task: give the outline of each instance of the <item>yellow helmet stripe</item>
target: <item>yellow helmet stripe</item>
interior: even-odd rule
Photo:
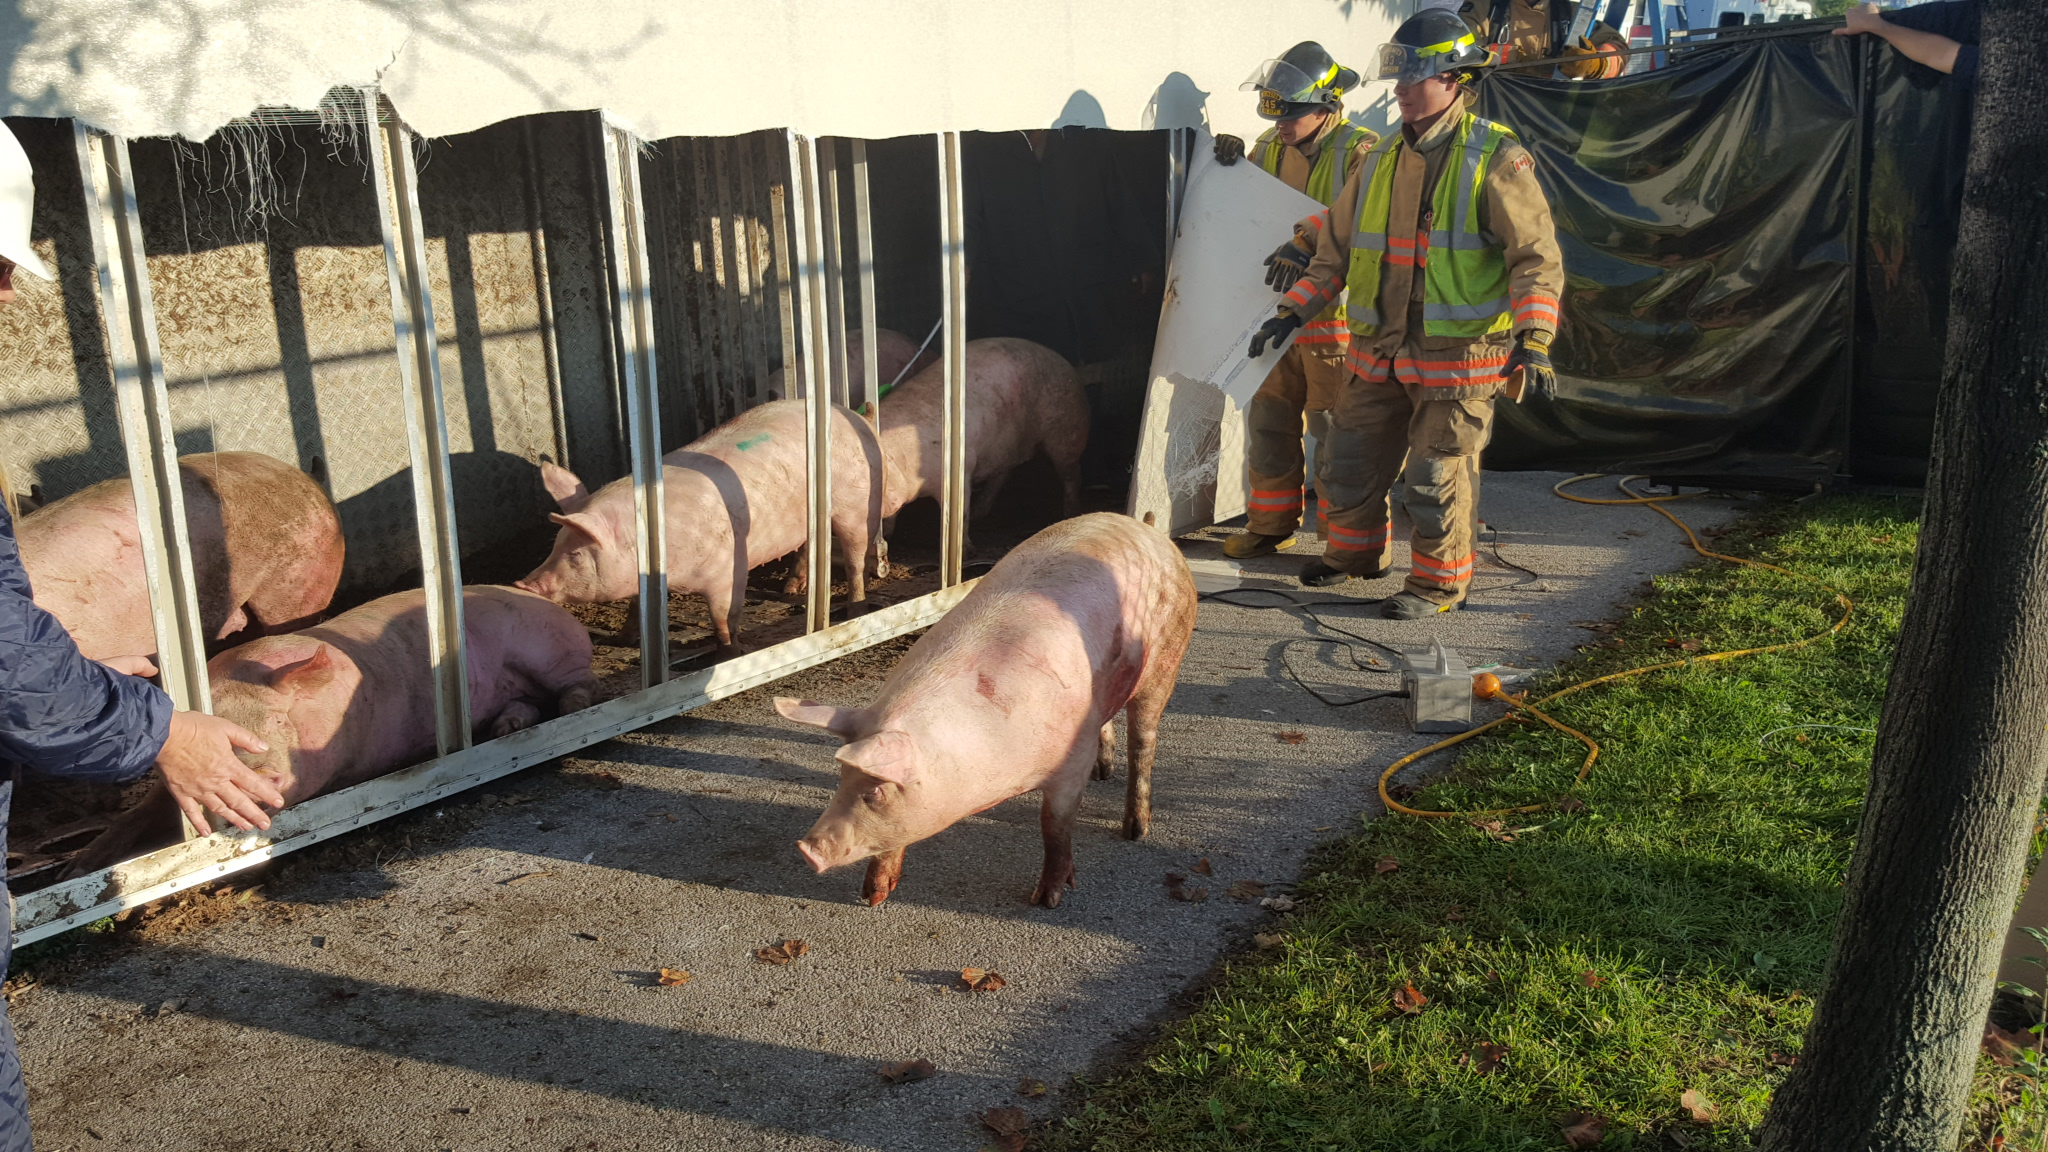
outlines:
[[[1416,50],[1418,56],[1426,56],[1449,53],[1458,49],[1471,46],[1476,42],[1473,35],[1469,33],[1454,41],[1448,41],[1425,47]]]

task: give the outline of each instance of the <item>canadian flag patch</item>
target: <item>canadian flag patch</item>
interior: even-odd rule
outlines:
[[[1532,158],[1528,154],[1524,153],[1515,158],[1511,163],[1511,170],[1518,172],[1529,171],[1533,166]]]

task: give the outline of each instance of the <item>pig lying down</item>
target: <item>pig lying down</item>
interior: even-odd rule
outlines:
[[[215,712],[264,738],[271,750],[259,756],[242,754],[252,767],[273,777],[289,805],[367,780],[434,756],[437,744],[423,592],[416,590],[385,596],[297,634],[261,638],[221,653],[208,663]],[[469,701],[476,737],[489,740],[532,725],[551,714],[566,714],[592,704],[595,690],[588,633],[576,618],[541,597],[506,587],[473,586],[463,589]],[[160,782],[137,807],[123,814],[67,867],[66,877],[85,874],[176,841],[180,834],[178,807]]]
[[[1111,774],[1114,713],[1126,709],[1130,748],[1123,835],[1137,840],[1150,830],[1150,780],[1158,726],[1194,626],[1197,596],[1186,562],[1168,537],[1121,514],[1098,513],[1053,524],[1014,549],[901,659],[870,706],[853,709],[779,697],[775,704],[783,716],[827,729],[846,742],[836,755],[842,775],[838,793],[797,847],[818,872],[869,858],[863,894],[871,906],[885,900],[901,879],[905,847],[942,831],[961,818],[1035,789],[1042,790],[1043,870],[1030,902],[1055,908],[1074,881],[1072,829],[1086,783]]]
[[[206,639],[221,640],[252,627],[271,634],[307,625],[330,603],[343,569],[344,543],[338,516],[321,487],[297,469],[257,452],[187,454],[178,460],[201,620]],[[17,525],[20,550],[38,604],[58,619],[89,659],[152,654],[157,649],[130,479],[106,480],[24,516]]]
[[[803,401],[783,400],[759,405],[664,458],[663,474],[667,539],[666,568],[670,589],[705,596],[722,654],[734,653],[749,569],[793,552],[806,543],[808,528],[808,458]],[[613,481],[592,495],[573,473],[548,463],[542,467],[543,480],[563,511],[549,518],[561,526],[551,556],[515,586],[559,603],[611,602],[634,596],[638,589],[632,478]],[[854,602],[866,600],[861,564],[879,533],[880,452],[864,419],[835,406],[832,416],[832,531],[847,565]]]

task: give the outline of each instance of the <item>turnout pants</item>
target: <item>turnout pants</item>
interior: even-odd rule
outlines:
[[[1249,480],[1247,530],[1253,533],[1277,536],[1292,535],[1302,523],[1304,504],[1304,425],[1317,439],[1316,490],[1321,498],[1327,498],[1328,448],[1327,411],[1335,402],[1349,376],[1341,343],[1331,356],[1304,348],[1298,341],[1285,352],[1249,404],[1245,415]]]
[[[1404,481],[1403,502],[1412,520],[1412,566],[1404,588],[1438,605],[1459,602],[1467,595],[1474,563],[1480,478],[1479,453],[1490,437],[1494,400],[1433,398],[1442,389],[1392,380],[1374,382],[1353,378],[1331,413],[1326,494],[1330,541],[1323,561],[1340,572],[1373,575],[1390,567],[1391,527],[1390,491],[1397,477]]]

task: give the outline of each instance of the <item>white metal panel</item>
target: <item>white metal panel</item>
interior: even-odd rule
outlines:
[[[1130,514],[1177,535],[1245,512],[1244,408],[1279,359],[1280,349],[1270,348],[1256,361],[1248,356],[1248,345],[1257,328],[1276,313],[1279,297],[1264,281],[1263,259],[1291,234],[1293,224],[1322,208],[1246,161],[1227,167],[1216,164],[1205,134],[1195,142],[1157,337],[1131,490]]]

